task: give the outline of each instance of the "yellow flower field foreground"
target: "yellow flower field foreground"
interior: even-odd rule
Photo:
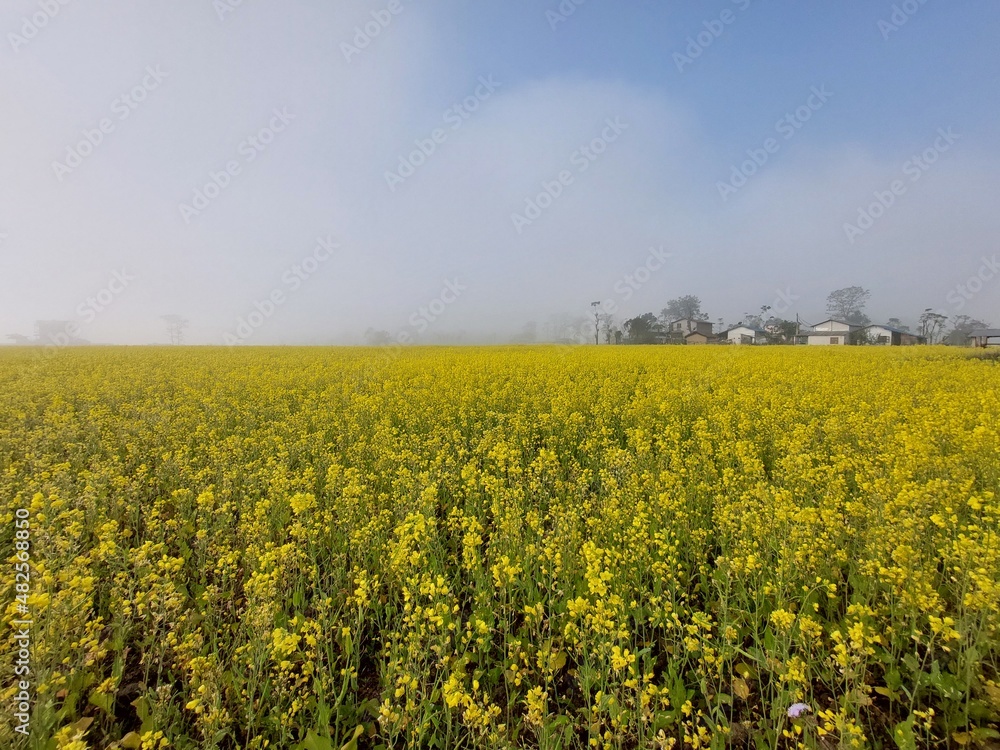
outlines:
[[[27,348],[0,352],[0,540],[4,551],[1,746],[61,748],[376,748],[988,747],[997,738],[1000,539],[1000,364],[962,351],[928,348],[525,347],[484,349],[79,349],[41,357]],[[15,620],[30,619],[30,675],[15,676],[22,644]],[[20,681],[29,682],[30,736],[17,732]],[[27,587],[14,570],[30,557]]]

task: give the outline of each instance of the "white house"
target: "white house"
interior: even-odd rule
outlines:
[[[668,332],[672,334],[679,334],[683,336],[696,332],[703,334],[707,337],[712,337],[713,333],[713,326],[710,321],[696,320],[692,318],[684,318],[670,322],[668,326]]]
[[[969,338],[971,345],[978,347],[986,348],[987,346],[1000,344],[1000,329],[974,329],[969,334]]]
[[[766,332],[761,329],[749,326],[741,326],[730,328],[725,334],[727,341],[732,344],[753,344],[766,343]]]
[[[926,338],[891,326],[873,324],[863,328],[867,341],[872,344],[877,345],[900,346],[922,344],[926,343]]]
[[[851,345],[852,334],[859,330],[860,326],[833,319],[829,319],[814,326],[809,330],[800,332],[799,339],[810,345]]]

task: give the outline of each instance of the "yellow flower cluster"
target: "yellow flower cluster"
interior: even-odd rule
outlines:
[[[38,746],[71,748],[270,747],[516,748],[917,747],[983,744],[1000,735],[1000,697],[995,666],[1000,655],[1000,373],[996,362],[951,349],[631,347],[407,349],[395,357],[364,349],[67,349],[36,364],[29,349],[0,351],[0,533],[6,554],[0,672],[13,676],[20,648],[14,621],[31,615],[31,730]],[[15,517],[30,523],[30,589],[21,603],[15,577]],[[11,713],[18,685],[0,685],[0,747],[17,745]]]

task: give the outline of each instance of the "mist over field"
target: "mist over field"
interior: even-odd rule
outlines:
[[[912,327],[925,309],[997,323],[998,137],[997,97],[986,96],[1000,71],[995,45],[1000,16],[994,3],[891,2],[817,8],[742,0],[685,6],[566,2],[458,3],[191,0],[134,4],[11,0],[0,7],[2,119],[0,146],[0,334],[33,337],[37,321],[69,321],[80,339],[98,343],[169,343],[166,314],[189,321],[182,340],[195,344],[363,343],[369,330],[409,342],[508,342],[534,324],[539,340],[590,314],[592,301],[613,302],[619,322],[695,294],[713,323],[731,325],[782,299],[785,319],[822,320],[830,291],[858,284],[872,292],[867,314],[878,323],[895,317]],[[650,274],[642,270],[655,249],[670,256]]]

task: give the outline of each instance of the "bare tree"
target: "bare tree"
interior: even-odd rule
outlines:
[[[760,329],[765,328],[765,323],[768,318],[767,313],[771,310],[771,305],[762,305],[759,313],[752,314],[748,313],[744,313],[744,320],[746,325]]]
[[[601,328],[604,335],[605,343],[610,345],[614,336],[615,328],[615,321],[613,315],[605,313],[601,317]]]
[[[364,333],[364,338],[367,346],[383,346],[388,345],[391,341],[391,336],[389,332],[384,330],[368,327]]]
[[[864,325],[870,323],[870,319],[865,315],[864,310],[870,297],[870,292],[859,286],[852,286],[831,292],[827,299],[827,312],[837,319],[851,324]]]
[[[973,330],[989,328],[989,324],[985,322],[967,315],[956,315],[952,321],[952,329],[943,340],[946,344],[957,346],[963,346],[968,343],[969,335]]]
[[[599,301],[590,303],[593,308],[595,345],[599,345],[599,337],[601,314],[600,308],[601,302]]]
[[[919,327],[920,335],[927,339],[928,344],[934,344],[941,334],[948,319],[945,315],[936,312],[931,308],[927,308],[921,315],[919,319]]]
[[[160,317],[166,323],[168,336],[172,345],[179,345],[183,342],[184,330],[189,327],[190,321],[182,316],[174,314],[169,314]]]
[[[679,319],[699,319],[705,316],[701,308],[701,301],[697,296],[691,295],[687,295],[668,301],[667,305],[661,312],[662,321],[666,324]]]

